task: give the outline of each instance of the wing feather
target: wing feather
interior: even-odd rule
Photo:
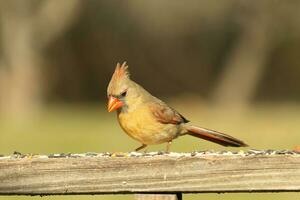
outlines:
[[[166,124],[178,124],[190,122],[179,113],[175,110],[171,108],[163,102],[155,102],[150,105],[150,109],[153,115],[157,120],[158,122]]]

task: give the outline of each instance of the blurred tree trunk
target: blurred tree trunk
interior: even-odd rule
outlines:
[[[265,3],[251,2],[247,2],[246,10],[241,9],[240,17],[239,18],[241,25],[241,32],[239,37],[233,50],[228,57],[227,63],[224,68],[225,70],[222,74],[217,86],[212,95],[212,102],[216,104],[217,108],[227,108],[237,110],[242,110],[247,107],[250,102],[253,98],[258,84],[264,72],[266,60],[267,60],[271,46],[272,33],[270,31],[270,13],[267,12],[269,4]]]
[[[0,104],[1,113],[10,119],[26,119],[33,111],[37,110],[42,103],[43,89],[45,78],[42,73],[42,67],[45,63],[43,62],[45,57],[44,50],[49,44],[53,40],[67,29],[73,23],[79,7],[79,0],[73,0],[59,1],[51,0],[38,2],[32,1],[19,1],[13,0],[11,1],[2,1],[0,4],[0,24],[1,48],[2,56],[0,61],[1,65],[0,74],[0,100]]]

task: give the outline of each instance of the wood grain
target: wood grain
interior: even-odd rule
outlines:
[[[15,155],[7,157],[0,157],[0,195],[41,195],[64,194],[113,194],[136,193],[180,193],[233,192],[263,192],[278,191],[300,191],[300,155],[296,153],[279,154],[275,153],[257,153],[252,154],[238,153],[214,153],[204,152],[202,153],[185,153],[187,154],[174,153],[159,155],[159,153],[155,154],[78,154],[58,156],[27,156]]]

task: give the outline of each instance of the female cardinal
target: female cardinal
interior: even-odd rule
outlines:
[[[125,61],[122,65],[117,64],[113,75],[107,88],[108,104],[108,113],[117,110],[117,115],[119,123],[122,128],[128,135],[143,144],[135,150],[138,151],[144,148],[148,145],[156,144],[167,143],[167,153],[173,139],[186,134],[207,140],[225,146],[242,147],[247,145],[242,141],[223,133],[190,125],[188,120],[161,100],[153,96],[141,86],[130,79],[128,69]]]

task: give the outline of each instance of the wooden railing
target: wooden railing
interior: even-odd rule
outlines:
[[[154,152],[148,153],[103,153],[69,154],[37,155],[24,155],[17,153],[10,156],[0,156],[0,195],[43,195],[82,194],[136,194],[135,199],[181,199],[182,193],[209,193],[232,192],[273,192],[300,191],[300,154],[292,151],[276,151],[270,150],[266,151],[250,150],[246,152],[214,152],[172,153],[167,154]]]

